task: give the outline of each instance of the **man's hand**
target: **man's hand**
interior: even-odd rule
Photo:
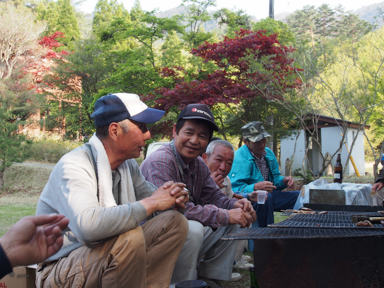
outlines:
[[[185,208],[185,203],[188,201],[189,197],[188,191],[183,188],[186,186],[184,183],[174,183],[173,180],[165,183],[155,191],[154,191],[150,197],[143,199],[139,201],[146,208],[148,216],[155,212],[167,210],[173,206],[177,206],[181,208]]]
[[[384,184],[384,183],[380,182],[377,183],[376,183],[372,186],[371,190],[375,192],[376,192],[383,188]]]
[[[57,253],[63,245],[62,231],[68,226],[69,220],[63,215],[53,214],[51,215],[28,216],[23,218],[9,229],[0,239],[0,243],[11,264],[12,267],[23,265],[27,265],[39,263]]]
[[[260,181],[262,182],[255,183],[254,186],[254,190],[264,190],[270,193],[272,193],[273,190],[277,188],[278,187],[274,186],[272,182],[268,181]]]
[[[249,199],[253,202],[257,202],[257,196],[258,192],[256,191],[254,191],[249,194]],[[268,196],[268,192],[267,191],[265,200],[267,200]]]
[[[288,188],[292,188],[294,185],[294,181],[292,176],[287,176],[283,178],[283,182]]]
[[[246,212],[244,212],[242,208],[236,208],[234,209],[228,210],[230,220],[230,224],[238,224],[243,228],[247,227],[252,223],[253,217],[250,213]]]
[[[187,189],[186,191],[185,184],[184,186],[184,187],[181,191],[177,188],[172,190],[171,193],[171,195],[176,197],[175,206],[177,207],[173,208],[177,210],[179,208],[184,209],[186,208],[185,205],[189,200],[189,194]],[[167,184],[166,182],[163,186],[165,188],[171,187],[171,186],[173,183],[173,181],[171,185],[171,183]],[[185,183],[175,183],[178,184],[183,184]]]
[[[211,176],[220,189],[224,187],[223,183],[224,181],[224,177],[216,171],[212,173]]]
[[[250,201],[244,198],[234,203],[233,209],[234,208],[241,208],[244,212],[249,214],[251,217],[251,221],[247,226],[252,223],[256,221],[256,214]]]
[[[244,196],[234,193],[232,197],[233,198],[234,198],[239,200],[244,198]]]

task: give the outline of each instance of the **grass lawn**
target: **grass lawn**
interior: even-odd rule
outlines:
[[[0,236],[1,236],[14,224],[19,220],[25,216],[32,215],[34,215],[36,210],[36,204],[34,203],[26,203],[22,205],[18,204],[14,205],[10,204],[0,204],[0,217],[1,221],[0,228]]]
[[[4,176],[5,184],[4,188],[0,190],[0,237],[15,223],[23,217],[29,215],[35,215],[36,206],[39,196],[47,181],[52,168],[36,166],[27,166],[16,164],[6,170]]]

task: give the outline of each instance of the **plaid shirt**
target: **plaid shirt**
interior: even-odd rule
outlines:
[[[177,151],[176,152],[182,166],[185,181],[180,174],[175,156],[169,144],[165,144],[146,158],[141,165],[140,169],[146,180],[159,187],[168,181],[181,182],[186,184],[194,199],[197,205],[189,201],[186,205],[185,217],[189,220],[197,220],[205,226],[209,226],[213,228],[229,225],[229,215],[227,210],[232,209],[236,199],[229,199],[225,194],[221,192],[219,188],[210,175],[210,171],[201,157],[198,157],[187,165],[183,161]]]
[[[264,151],[261,155],[260,159],[251,151],[250,151],[255,160],[256,163],[265,181],[268,181],[269,169],[267,165],[265,157],[266,155],[266,151]]]

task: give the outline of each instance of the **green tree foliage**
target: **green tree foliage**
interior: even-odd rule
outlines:
[[[190,49],[195,48],[200,45],[206,41],[210,42],[209,40],[213,37],[212,33],[204,31],[203,24],[207,22],[212,20],[212,17],[208,11],[209,7],[213,7],[217,4],[215,0],[183,0],[183,5],[186,5],[187,12],[182,15],[182,20],[185,25],[185,31],[183,35],[183,39]]]
[[[47,25],[47,28],[43,35],[44,36],[50,35],[58,31],[58,23],[59,15],[58,6],[56,2],[50,0],[46,0],[39,3],[36,8],[37,18],[38,20],[42,21],[46,21]]]
[[[46,21],[47,25],[47,28],[43,36],[51,35],[58,31],[66,32],[58,30],[60,11],[59,2],[51,0],[36,0],[36,4],[32,5],[33,9],[37,14],[37,19]],[[93,17],[93,15],[85,13],[76,8],[80,5],[83,0],[77,1],[72,4],[74,15],[77,20],[77,25],[80,31],[81,37],[85,38],[90,35],[91,26]]]
[[[183,33],[183,27],[177,24],[177,20],[172,18],[157,18],[153,12],[146,12],[140,19],[140,21],[133,21],[128,23],[117,18],[111,25],[110,29],[111,33],[108,41],[113,43],[121,41],[124,39],[135,41],[136,45],[132,46],[131,48],[112,51],[114,63],[120,63],[114,66],[115,71],[112,74],[105,82],[106,88],[101,90],[98,96],[99,97],[110,92],[124,92],[128,91],[133,93],[144,94],[151,92],[160,85],[164,85],[163,79],[159,74],[160,63],[159,63],[156,43],[160,40],[164,40],[169,34],[174,32]]]
[[[226,8],[222,8],[214,13],[213,16],[214,19],[218,20],[218,24],[225,27],[225,35],[230,38],[235,37],[235,32],[241,29],[250,30],[252,29],[251,16],[246,14],[243,10],[232,11]]]
[[[4,185],[4,173],[7,168],[11,166],[15,162],[22,162],[26,159],[29,145],[32,141],[27,141],[25,136],[19,133],[19,125],[22,124],[3,107],[0,107],[0,169],[0,179],[1,187],[5,186]]]
[[[316,8],[313,6],[306,6],[302,9],[298,10],[291,14],[286,18],[287,23],[296,36],[297,40],[307,42],[313,47],[321,43],[324,48],[330,39],[334,39],[340,36],[356,37],[355,39],[364,35],[372,30],[372,25],[365,21],[360,19],[355,15],[345,11],[341,5],[333,9],[328,4],[324,4]]]
[[[135,0],[134,4],[130,12],[131,17],[132,21],[140,21],[141,17],[145,14],[141,7],[140,2],[139,0]]]
[[[171,31],[170,31],[161,47],[161,65],[164,67],[171,67],[180,66],[185,67],[187,61],[185,53],[183,49],[183,46],[179,38],[175,32]]]
[[[315,19],[315,28],[316,26],[315,34],[319,35],[318,41],[325,45],[327,37],[328,38],[333,37],[336,35],[337,29],[336,15],[336,11],[333,9],[327,4],[323,4],[317,9],[317,13]]]
[[[358,16],[354,14],[346,14],[339,22],[338,30],[341,37],[352,39],[354,43],[356,41],[373,30],[373,26],[370,23],[363,20],[360,20]]]
[[[71,4],[70,0],[58,0],[57,3],[59,15],[57,22],[57,31],[63,32],[65,38],[62,38],[58,41],[64,45],[58,48],[59,51],[63,50],[72,51],[74,50],[75,46],[74,42],[80,39],[80,32],[77,20],[75,16],[74,10]]]
[[[288,46],[294,45],[296,41],[295,36],[290,27],[285,23],[284,22],[275,20],[271,18],[267,18],[261,20],[257,22],[252,25],[252,30],[256,31],[258,30],[262,30],[266,31],[266,35],[277,34],[278,39],[281,45]]]
[[[61,111],[56,104],[51,104],[50,113],[47,120],[51,126],[57,125],[56,120],[64,116],[66,120],[66,136],[70,138],[76,138],[79,130],[83,136],[87,135],[91,135],[94,130],[93,121],[90,116],[93,109],[93,96],[97,94],[99,90],[105,88],[105,81],[110,75],[113,70],[114,65],[110,65],[114,60],[111,53],[105,53],[105,46],[95,38],[91,38],[78,41],[74,52],[67,57],[68,61],[56,67],[53,83],[63,91],[67,91],[66,99],[70,100],[79,99],[80,103],[63,103]],[[67,83],[72,79],[74,75],[78,76],[81,80],[81,92],[76,89],[69,89]]]
[[[112,21],[117,18],[122,18],[123,21],[130,22],[130,15],[128,11],[124,7],[121,3],[120,5],[116,0],[107,1],[109,0],[99,0],[96,5],[94,15],[92,26],[93,33],[94,33],[100,37],[105,31],[107,31]]]
[[[286,18],[287,23],[292,30],[296,36],[298,40],[304,41],[308,41],[311,46],[315,46],[315,43],[317,36],[315,33],[316,28],[315,26],[316,12],[315,6],[304,6],[302,10],[297,10]]]

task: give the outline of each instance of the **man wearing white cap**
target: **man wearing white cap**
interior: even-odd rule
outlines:
[[[155,212],[171,209],[185,208],[184,203],[188,201],[188,195],[182,183],[166,182],[159,189],[144,179],[134,158],[138,158],[146,141],[152,137],[145,124],[159,121],[165,112],[149,108],[135,94],[116,93],[104,96],[96,101],[94,113],[90,116],[95,120],[96,133],[88,143],[64,155],[54,168],[38,202],[36,215],[58,213],[65,215],[69,220],[69,226],[64,232],[64,245],[57,253],[38,265],[36,280],[36,287],[168,287],[170,282],[175,262],[187,237],[188,225],[186,218],[176,210],[167,211],[152,218]]]

